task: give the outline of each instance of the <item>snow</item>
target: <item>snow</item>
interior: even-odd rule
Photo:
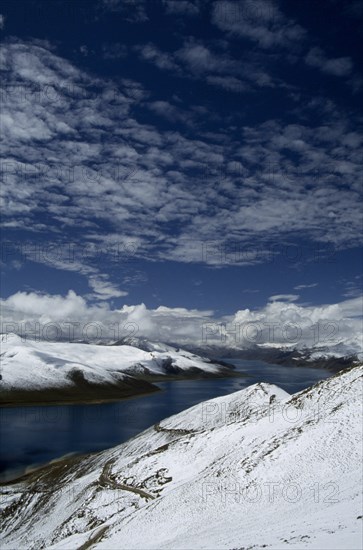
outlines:
[[[205,373],[213,375],[224,372],[225,368],[186,351],[159,344],[153,344],[150,351],[145,351],[129,345],[113,346],[56,342],[26,340],[14,334],[4,334],[0,336],[1,358],[2,390],[36,390],[70,386],[74,383],[68,375],[76,370],[82,372],[85,380],[94,383],[111,383],[121,380],[123,375],[139,377],[146,374],[156,377],[165,377],[168,373],[165,362],[169,357],[173,366],[179,367],[184,375],[188,375],[189,370],[196,367]]]
[[[363,339],[362,335],[353,335],[348,342],[343,342],[333,343],[328,346],[327,345],[323,346],[317,344],[313,347],[299,346],[295,343],[265,343],[256,345],[258,348],[267,349],[279,349],[285,351],[298,351],[309,361],[313,361],[319,359],[339,358],[356,356],[360,363],[363,359]]]
[[[261,549],[311,549],[352,550],[361,548],[362,534],[362,500],[360,488],[362,483],[362,386],[363,366],[358,366],[323,381],[309,389],[291,396],[278,387],[262,382],[232,394],[207,401],[162,421],[126,443],[101,453],[59,464],[58,472],[41,470],[28,480],[3,487],[2,506],[4,512],[2,549],[73,549],[89,544],[98,549]]]
[[[271,348],[280,349],[286,351],[297,351],[302,353],[307,359],[312,361],[317,359],[351,357],[356,356],[360,362],[363,360],[363,347],[362,322],[360,321],[360,332],[353,331],[348,335],[343,338],[332,338],[324,342],[319,341],[313,342],[286,342],[282,341],[258,343],[257,348]],[[336,323],[327,323],[323,324],[323,329],[326,331],[335,329]],[[238,346],[233,346],[233,341],[230,346],[228,342],[228,346],[232,348]]]
[[[357,335],[351,338],[349,342],[342,342],[332,345],[329,347],[318,347],[314,348],[309,351],[309,359],[312,360],[323,358],[346,357],[356,356],[360,363],[363,359],[363,338],[362,333],[361,335]]]

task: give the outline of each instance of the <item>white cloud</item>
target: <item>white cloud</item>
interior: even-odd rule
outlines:
[[[363,275],[361,274],[354,277],[353,280],[347,281],[344,282],[345,289],[342,295],[348,298],[355,298],[361,295],[363,287]]]
[[[167,101],[158,100],[146,103],[147,108],[162,117],[174,122],[178,121],[186,124],[190,124],[193,116],[190,112],[186,112]]]
[[[258,59],[253,59],[250,54],[238,59],[232,57],[224,51],[216,51],[200,41],[190,38],[184,42],[183,46],[174,52],[164,52],[151,43],[141,46],[136,46],[135,49],[143,60],[153,64],[160,69],[170,71],[179,76],[196,80],[200,79],[214,86],[238,93],[249,90],[253,87],[271,87],[277,85],[284,85],[278,79],[274,78],[263,69]]]
[[[190,0],[164,0],[165,9],[167,14],[174,15],[180,15],[195,16],[199,14],[200,10],[200,2],[197,0],[188,1]]]
[[[0,29],[1,31],[4,27],[5,23],[5,19],[4,15],[0,14]]]
[[[298,290],[308,288],[313,288],[319,285],[317,284],[319,283],[313,283],[309,284],[301,284],[294,287],[295,290]]]
[[[235,70],[237,70],[239,64],[238,61],[232,59],[224,54],[215,55],[215,54],[203,44],[197,42],[193,41],[186,42],[182,48],[176,54],[183,62],[187,64],[192,71],[196,73],[214,71],[218,73],[223,73]]]
[[[359,183],[363,168],[360,147],[362,137],[343,114],[332,104],[329,109],[329,125],[318,121],[314,124],[285,124],[279,120],[269,120],[259,125],[245,125],[236,139],[232,131],[199,132],[197,137],[139,122],[134,110],[134,105],[147,107],[170,121],[179,120],[199,128],[198,121],[205,118],[205,109],[193,106],[191,111],[157,98],[149,98],[148,91],[135,81],[124,79],[117,86],[112,82],[95,78],[81,71],[42,45],[25,44],[14,41],[3,45],[4,71],[4,89],[2,108],[4,118],[2,206],[4,226],[48,233],[48,238],[56,242],[67,241],[75,228],[82,229],[82,241],[107,246],[109,233],[113,235],[114,242],[137,241],[136,258],[206,263],[210,265],[246,265],[271,261],[271,246],[291,234],[325,245],[331,244],[337,248],[358,245],[361,241],[361,214],[356,207],[361,191]],[[237,69],[229,56],[213,52],[190,40],[180,51],[180,56],[212,78],[211,70],[220,72],[215,77],[230,79],[229,71]],[[51,259],[51,265],[58,269],[78,270],[87,277],[103,275],[94,266],[91,248],[89,258],[79,257],[72,268]],[[321,111],[322,101],[318,100],[309,108]],[[207,255],[203,249],[212,241]],[[203,202],[199,199],[203,184]],[[314,262],[314,252],[308,256]],[[124,292],[114,287],[113,292]]]
[[[294,64],[303,56],[305,51],[309,46],[307,30],[283,13],[278,3],[271,0],[248,0],[242,1],[218,0],[213,3],[211,18],[212,23],[227,34],[229,38],[247,39],[255,43],[260,48],[259,57],[260,64],[267,66],[273,57],[266,52],[273,52],[275,60],[279,60],[280,64],[286,62]],[[325,74],[341,77],[351,77],[347,82],[353,93],[359,92],[362,87],[362,82],[359,74],[352,75],[353,69],[353,62],[350,57],[344,56],[333,58],[329,58],[319,46],[313,46],[305,55],[305,63],[310,66],[316,67]],[[269,82],[277,83],[282,87],[288,87],[289,83],[279,82],[270,75]],[[285,55],[287,49],[289,53]]]
[[[348,57],[343,57],[332,59],[328,59],[321,48],[315,47],[310,49],[305,59],[306,64],[313,67],[319,68],[322,72],[336,76],[345,77],[349,76],[351,73],[353,68],[353,64],[352,60]]]
[[[298,45],[305,38],[305,31],[302,27],[292,20],[288,19],[279,9],[276,3],[269,0],[247,0],[242,2],[218,0],[213,3],[212,14],[212,23],[222,30],[233,36],[242,37],[257,43],[262,48],[267,49],[273,47],[291,48]]]
[[[19,313],[26,317],[30,316],[40,321],[44,321],[44,319],[51,318],[56,320],[61,319],[68,319],[75,317],[82,316],[86,312],[88,307],[85,299],[77,295],[71,289],[65,297],[58,295],[45,295],[35,293],[17,292],[4,301],[4,306],[14,313]]]
[[[96,306],[88,304],[85,300],[70,290],[66,296],[43,295],[35,293],[19,292],[0,302],[3,315],[1,330],[5,332],[16,332],[44,338],[72,334],[73,339],[85,337],[91,333],[99,338],[115,338],[129,335],[144,336],[154,340],[193,345],[208,344],[249,347],[257,344],[303,346],[336,348],[340,345],[340,353],[363,351],[362,334],[362,296],[339,303],[308,307],[290,302],[287,295],[277,296],[265,306],[256,310],[242,309],[231,315],[217,318],[212,311],[190,310],[183,308],[172,308],[161,306],[155,309],[149,309],[143,304],[130,306],[125,305],[120,309],[113,309],[105,303]],[[69,333],[71,327],[74,332]]]
[[[272,301],[263,308],[257,311],[244,310],[238,311],[231,322],[231,326],[236,324],[242,326],[242,335],[247,340],[255,341],[260,344],[293,345],[300,347],[327,347],[332,348],[339,346],[343,354],[349,349],[362,354],[363,346],[361,333],[362,325],[362,296],[357,298],[336,304],[309,307],[283,301]],[[230,335],[229,341],[233,343],[234,335]]]
[[[274,302],[278,301],[281,302],[293,302],[299,299],[299,295],[291,294],[281,294],[279,295],[274,295],[269,298],[269,301]]]
[[[174,60],[173,55],[169,53],[163,52],[153,44],[150,43],[142,46],[136,46],[135,48],[139,53],[142,59],[154,63],[159,69],[166,70],[170,70],[178,72],[180,69],[178,64]]]
[[[108,300],[112,298],[124,297],[129,293],[120,290],[114,285],[108,281],[108,277],[105,275],[102,276],[91,276],[89,279],[89,285],[94,292],[94,298],[101,300]]]
[[[87,304],[84,298],[76,295],[72,290],[65,297],[39,294],[33,292],[27,293],[19,292],[0,302],[2,311],[2,331],[29,332],[40,330],[40,335],[52,330],[52,323],[58,325],[64,336],[69,329],[68,322],[73,324],[75,338],[81,338],[90,324],[94,324],[99,335],[105,338],[120,337],[130,334],[141,335],[160,340],[169,341],[180,338],[193,340],[194,336],[198,337],[201,333],[203,322],[209,318],[213,312],[161,307],[154,310],[148,310],[144,304],[129,306],[125,305],[120,309],[111,309],[107,303],[103,302],[97,306]]]
[[[240,93],[244,92],[250,89],[249,85],[237,78],[232,76],[222,76],[212,75],[207,77],[207,82],[216,86],[224,89],[231,92]]]

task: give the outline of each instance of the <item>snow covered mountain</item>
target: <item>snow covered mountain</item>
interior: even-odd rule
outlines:
[[[149,382],[172,377],[176,378],[191,377],[226,376],[233,373],[232,368],[213,362],[186,351],[160,344],[149,344],[149,350],[143,350],[130,345],[117,345],[112,346],[59,342],[25,340],[14,334],[4,334],[0,336],[1,366],[1,379],[0,402],[4,403],[34,401],[61,402],[74,400],[81,396],[83,400],[92,401],[106,399],[113,399],[158,390]]]
[[[261,344],[244,348],[234,346],[230,347],[211,345],[186,347],[188,350],[195,353],[205,355],[211,358],[223,357],[227,360],[239,359],[246,360],[259,360],[269,363],[292,367],[291,366],[324,368],[332,372],[338,372],[344,368],[359,364],[363,359],[363,353],[355,353],[353,348],[338,344],[329,348],[325,347],[317,347],[313,348],[303,347],[298,348],[293,344],[283,346],[279,344],[274,345],[268,344]]]
[[[310,388],[292,396],[275,386],[261,383],[237,392],[202,403],[163,421],[122,445],[101,453],[61,460],[2,487],[2,549],[107,549],[272,549],[295,548],[350,550],[361,548],[362,534],[362,446],[362,386],[363,366],[357,366],[323,381]]]

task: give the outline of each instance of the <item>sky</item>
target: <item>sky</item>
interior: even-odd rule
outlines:
[[[205,323],[286,319],[311,325],[320,320],[338,323],[341,334],[348,334],[362,313],[362,92],[363,0],[176,0],[80,0],[72,1],[4,0],[0,9],[2,85],[1,93],[2,177],[1,284],[3,323],[76,321],[82,323],[134,323],[140,333],[159,338],[201,340]]]

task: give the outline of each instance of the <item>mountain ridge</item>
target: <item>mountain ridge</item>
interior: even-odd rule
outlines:
[[[12,483],[2,485],[3,548],[49,548],[53,549],[94,547],[107,550],[125,547],[134,549],[257,548],[266,547],[272,550],[291,547],[296,548],[359,549],[361,542],[361,494],[359,490],[362,481],[361,418],[363,365],[343,371],[293,396],[271,384],[259,383],[229,395],[207,401],[166,419],[123,444],[101,453],[59,461]]]

